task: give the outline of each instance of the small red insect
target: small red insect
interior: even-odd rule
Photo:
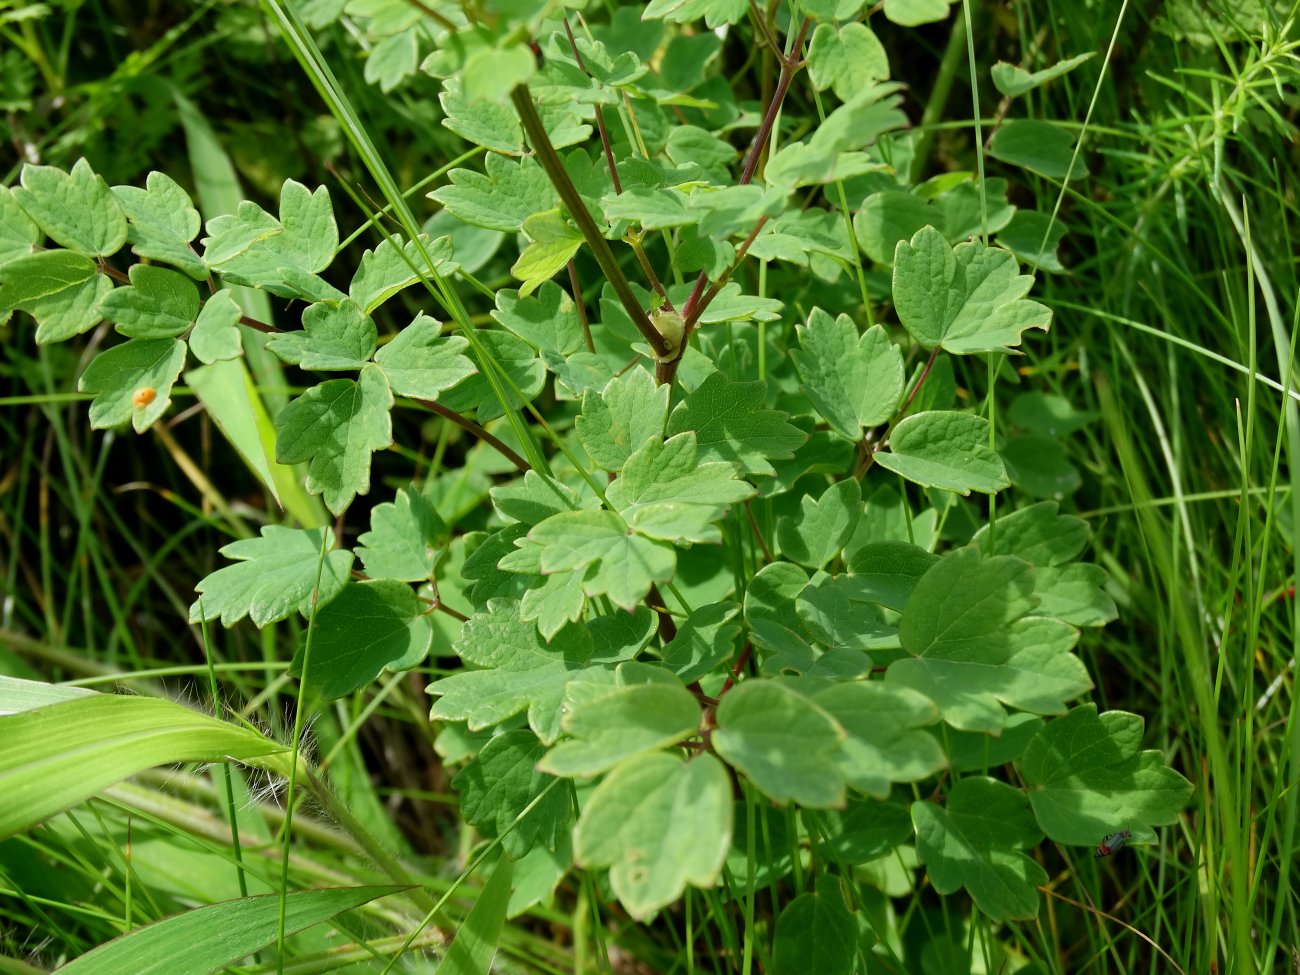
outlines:
[[[138,388],[133,392],[132,397],[133,405],[138,409],[144,408],[151,404],[155,399],[157,394],[155,389],[150,386],[143,386]]]
[[[1106,835],[1095,850],[1094,857],[1099,858],[1110,856],[1124,846],[1132,837],[1132,832],[1125,830]]]

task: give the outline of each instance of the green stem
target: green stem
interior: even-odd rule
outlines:
[[[912,161],[909,183],[915,184],[920,182],[935,134],[935,126],[940,120],[954,82],[966,52],[966,24],[964,19],[956,18],[933,86],[918,128],[919,136]]]
[[[632,291],[627,279],[564,167],[563,163],[550,141],[526,84],[521,84],[512,90],[511,98],[524,129],[540,163],[592,252],[606,278],[614,289],[625,310],[656,356],[667,358],[671,351]]]

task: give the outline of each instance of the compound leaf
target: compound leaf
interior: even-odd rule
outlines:
[[[441,326],[435,319],[419,314],[412,322],[375,354],[375,361],[383,371],[394,394],[425,400],[436,401],[442,393],[476,373],[473,361],[465,354],[470,344],[461,336],[441,337]]]
[[[613,473],[619,472],[632,454],[652,438],[662,436],[668,409],[670,389],[655,383],[652,375],[644,367],[637,366],[620,376],[611,379],[600,392],[588,391],[584,394],[581,414],[574,420],[579,439],[593,461],[604,470]]]
[[[632,529],[648,537],[668,541],[719,543],[722,535],[715,524],[725,515],[729,505],[752,496],[756,490],[750,483],[735,478],[735,465],[719,462],[697,463],[696,435],[688,431],[665,441],[655,435],[629,457],[620,476],[608,488],[606,498]]]
[[[372,319],[352,300],[338,302],[324,301],[311,304],[302,314],[303,330],[273,334],[265,344],[283,360],[317,372],[361,369],[376,351],[377,329]]]
[[[546,745],[553,744],[560,734],[561,703],[569,681],[596,680],[612,681],[612,666],[638,652],[638,645],[622,645],[616,640],[598,647],[589,626],[571,624],[562,628],[548,644],[532,623],[521,620],[517,600],[489,599],[486,612],[476,613],[463,625],[455,650],[470,667],[434,682],[428,692],[438,697],[430,713],[434,720],[465,720],[472,731],[492,726],[526,710],[530,727]]]
[[[148,339],[161,339],[179,336],[189,329],[199,313],[200,300],[197,288],[189,278],[173,270],[141,264],[131,266],[129,274],[130,286],[117,288],[101,302],[101,313],[106,320],[116,323],[118,332],[131,338]]]
[[[155,171],[148,174],[145,188],[130,186],[114,186],[112,191],[128,220],[128,242],[137,256],[171,265],[178,268],[191,278],[201,281],[207,279],[209,273],[207,267],[191,246],[202,226],[201,218],[185,190],[166,174]]]
[[[565,777],[590,776],[603,772],[635,756],[665,748],[697,733],[701,719],[700,704],[683,685],[675,681],[635,684],[616,688],[593,699],[576,703],[562,721],[562,728],[573,740],[560,741],[538,764],[542,770]]]
[[[237,358],[242,354],[242,335],[237,327],[243,312],[228,290],[221,290],[211,296],[204,304],[195,322],[188,341],[190,349],[201,362],[208,364],[221,360]]]
[[[617,605],[629,611],[644,599],[652,585],[671,580],[676,563],[676,552],[669,544],[635,534],[618,515],[608,511],[576,511],[551,516],[533,528],[527,537],[541,546],[540,562],[543,573],[583,571],[583,591],[589,597],[607,595]]]
[[[777,918],[774,938],[773,975],[801,975],[808,972],[816,972],[820,975],[852,975],[858,953],[858,926],[853,915],[845,905],[838,877],[830,873],[817,876],[814,892],[800,894],[788,903]]]
[[[394,501],[376,505],[371,512],[370,531],[363,533],[358,539],[357,553],[369,577],[421,582],[430,578],[436,565],[439,547],[448,542],[449,530],[430,500],[413,487],[399,489]]]
[[[702,459],[730,461],[739,465],[742,473],[775,474],[770,460],[792,458],[795,449],[807,439],[807,435],[787,421],[787,413],[764,408],[766,382],[733,382],[720,372],[713,372],[671,412],[668,422],[668,435],[673,435],[690,430],[695,432]]]
[[[468,224],[505,232],[519,232],[529,217],[556,207],[556,194],[540,165],[531,156],[515,160],[498,153],[488,153],[485,162],[485,174],[465,169],[453,169],[449,174],[450,183],[429,194],[452,214]]]
[[[452,785],[461,795],[461,810],[466,820],[487,837],[502,837],[502,846],[511,858],[520,858],[539,845],[554,851],[566,836],[574,805],[572,786],[539,769],[538,762],[546,752],[545,746],[528,730],[516,729],[492,737],[474,759],[453,778]],[[531,810],[524,811],[536,801]]]
[[[816,501],[806,495],[800,499],[801,512],[797,521],[791,518],[782,518],[777,525],[777,540],[783,555],[791,560],[814,569],[820,569],[840,552],[855,530],[862,512],[861,487],[854,477],[830,485]]]

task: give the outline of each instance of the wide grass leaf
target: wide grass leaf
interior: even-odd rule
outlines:
[[[510,858],[503,856],[498,861],[488,881],[478,894],[470,911],[436,970],[437,975],[488,975],[502,934],[512,888],[513,865]]]
[[[134,930],[88,952],[57,970],[60,975],[208,975],[225,969],[277,940],[280,894],[266,894],[209,905],[166,918]],[[391,885],[347,888],[323,888],[289,892],[285,897],[285,934],[292,934],[373,900],[402,890]]]
[[[0,840],[19,833],[147,768],[181,762],[220,762],[229,759],[258,759],[283,751],[280,745],[256,733],[160,699],[106,695],[95,695],[0,717],[0,740],[6,744],[0,752]]]

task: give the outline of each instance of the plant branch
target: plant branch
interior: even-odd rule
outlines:
[[[625,310],[656,356],[666,358],[671,354],[665,340],[655,327],[633,293],[627,279],[564,167],[563,163],[550,141],[526,84],[521,84],[512,90],[511,99],[540,163],[573,219],[606,278],[613,288]]]
[[[531,469],[531,465],[511,448],[481,426],[434,401],[423,399],[414,399],[413,401],[455,424],[493,447],[521,471],[525,473]]]
[[[567,264],[574,303],[587,351],[594,353],[595,349],[589,324],[585,303],[583,297],[575,263],[571,259]]]
[[[622,194],[622,189],[613,154],[611,142],[604,119],[602,108],[599,104],[594,104],[598,131],[601,138],[602,146],[611,178],[612,184],[616,194]],[[566,13],[563,19],[565,30],[574,56],[580,69],[586,74],[591,77],[577,46],[576,41]]]
[[[805,17],[799,27],[789,53],[781,58],[781,73],[771,99],[765,111],[753,143],[745,160],[738,185],[747,185],[753,180],[763,154],[766,150],[779,113],[794,76],[803,64],[799,55],[811,23],[811,18]],[[720,285],[706,294],[707,272],[701,271],[690,297],[683,307],[684,329],[677,356],[671,361],[662,363],[657,370],[657,379],[662,384],[672,384],[681,355],[699,318],[721,289]],[[745,250],[761,228],[761,222],[746,242]]]

